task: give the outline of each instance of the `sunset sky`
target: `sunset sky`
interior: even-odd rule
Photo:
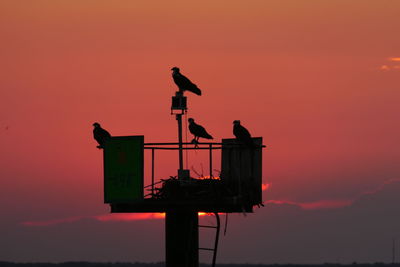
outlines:
[[[239,120],[255,136],[263,136],[266,147],[263,156],[263,183],[269,186],[262,195],[266,206],[249,215],[230,215],[227,236],[221,239],[220,262],[281,263],[365,262],[390,261],[392,238],[400,238],[400,115],[400,0],[288,0],[212,1],[44,0],[21,1],[0,0],[0,200],[1,206],[0,237],[0,261],[160,261],[164,260],[164,221],[159,215],[109,216],[109,207],[103,204],[103,157],[92,137],[92,123],[97,121],[113,135],[145,135],[145,142],[167,142],[177,140],[176,120],[170,113],[171,97],[177,89],[171,78],[171,67],[177,67],[204,91],[201,97],[188,93],[188,115],[207,128],[218,143],[223,138],[232,138],[232,120]],[[157,155],[156,179],[176,175],[177,155],[163,152]],[[190,152],[188,168],[208,172],[202,152]],[[148,155],[146,155],[146,184],[149,178]]]

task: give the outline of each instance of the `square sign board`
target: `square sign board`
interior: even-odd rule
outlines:
[[[222,139],[222,149],[221,172],[221,180],[228,183],[230,186],[229,191],[239,196],[250,205],[256,205],[262,203],[262,137],[253,137],[253,142],[256,146],[256,148],[248,148],[242,144],[238,143],[236,139]]]
[[[144,136],[123,136],[119,137],[111,137],[105,142],[104,151],[104,203],[124,203],[136,201],[143,199],[143,166],[144,162],[143,157],[143,152]]]

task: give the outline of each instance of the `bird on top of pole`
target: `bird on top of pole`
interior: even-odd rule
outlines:
[[[245,127],[241,125],[240,120],[234,120],[233,123],[234,124],[233,129],[233,133],[238,141],[239,142],[251,148],[255,147],[255,145],[252,138],[250,133]]]
[[[180,73],[180,69],[177,67],[173,67],[171,70],[173,71],[172,74],[173,79],[175,83],[178,87],[180,92],[189,91],[200,96],[201,96],[201,91],[197,86],[197,85],[193,83],[186,77]]]
[[[189,131],[194,135],[194,139],[192,140],[192,144],[193,143],[197,146],[199,138],[212,139],[214,138],[206,131],[204,127],[196,123],[195,123],[193,118],[189,118],[188,120],[189,124]]]
[[[102,149],[104,148],[104,144],[107,139],[111,137],[111,134],[106,130],[102,128],[98,122],[96,122],[92,124],[94,125],[93,134],[94,138],[98,143],[99,144],[97,147],[98,149]]]

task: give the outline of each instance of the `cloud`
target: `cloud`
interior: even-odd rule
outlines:
[[[383,65],[379,68],[382,72],[383,71],[400,70],[400,65],[393,65],[389,66],[387,65]]]
[[[83,216],[71,217],[59,219],[48,220],[38,221],[26,221],[21,223],[21,225],[26,226],[48,226],[67,223],[71,223],[86,219],[91,219],[102,222],[119,221],[132,221],[143,220],[164,219],[166,214],[158,213],[132,213],[128,214],[122,213],[116,214],[109,214],[93,216]]]
[[[165,213],[111,213],[109,214],[93,216],[83,216],[71,217],[59,219],[48,220],[38,221],[26,221],[19,224],[26,226],[48,226],[67,223],[72,223],[83,220],[88,219],[95,220],[101,222],[114,222],[116,221],[125,222],[143,220],[156,220],[165,218]],[[207,213],[199,212],[198,215],[201,216],[205,216],[210,215]]]
[[[386,71],[390,70],[390,67],[387,65],[382,65],[380,68],[380,70]]]
[[[57,219],[38,221],[27,221],[19,223],[24,226],[48,226],[67,223],[72,223],[86,219],[90,219],[102,222],[120,221],[123,222],[143,220],[156,220],[165,218],[165,213],[112,213],[108,214],[91,216],[80,216]],[[352,199],[332,199],[320,200],[312,202],[299,202],[288,200],[269,200],[265,201],[266,205],[270,204],[279,205],[289,205],[296,206],[304,210],[338,209],[350,206],[364,197],[380,193],[383,190],[388,186],[392,184],[400,184],[400,179],[391,179],[386,181],[375,189],[365,192]],[[262,191],[271,189],[271,184],[262,184]],[[209,214],[203,213],[199,213],[200,216],[204,216]]]
[[[337,262],[341,263],[386,261],[393,238],[399,236],[400,214],[400,179],[391,179],[378,186],[355,197],[349,202],[325,200],[303,203],[280,200],[270,200],[267,205],[246,217],[239,215],[229,215],[228,235],[221,237],[219,262],[280,263],[310,263]],[[154,257],[162,257],[164,248],[160,238],[164,234],[163,229],[162,214],[104,214],[106,215],[74,217],[64,219],[35,222],[27,222],[23,225],[13,225],[8,228],[2,242],[6,245],[0,256],[9,260],[22,259],[28,261],[34,259],[38,261],[50,260],[58,261],[75,259],[79,260],[83,259],[93,261],[115,261],[119,260],[132,261],[138,260],[154,261]],[[200,235],[205,241],[214,236],[210,232],[205,232]],[[27,227],[25,226],[55,225],[58,227]],[[58,249],[56,253],[50,253],[56,244]],[[121,221],[136,221],[132,223],[121,223]],[[104,246],[104,244],[118,244],[110,246]]]
[[[26,226],[48,226],[67,223],[73,223],[82,220],[87,219],[91,219],[96,220],[101,222],[120,221],[131,221],[144,220],[165,219],[165,213],[111,213],[109,214],[93,216],[80,216],[57,219],[38,221],[25,221],[20,223],[21,225]],[[265,182],[262,186],[262,192],[271,188],[271,184]],[[200,211],[199,216],[204,216],[209,215]]]
[[[361,194],[351,199],[332,199],[320,200],[312,202],[299,202],[287,200],[269,200],[265,202],[265,204],[288,205],[294,205],[300,207],[301,209],[308,210],[331,209],[336,209],[350,206],[361,199],[367,196],[377,194],[383,190],[388,186],[392,184],[396,184],[400,182],[400,179],[389,179],[375,189],[361,193]]]
[[[325,262],[347,264],[355,261],[368,263],[379,262],[387,262],[391,260],[391,248],[393,237],[400,241],[400,233],[399,229],[400,221],[400,204],[400,179],[391,179],[373,189],[363,193],[354,198],[349,205],[334,209],[314,208],[319,206],[326,207],[331,205],[331,201],[319,201],[305,204],[301,203],[282,201],[272,201],[262,209],[257,210],[255,214],[242,219],[231,220],[229,234],[225,237],[219,255],[222,262],[234,261],[254,263],[259,262],[271,264],[275,263],[318,264]],[[238,246],[242,241],[246,239],[246,245]],[[334,201],[334,205],[341,203]],[[231,246],[226,244],[236,244]]]
[[[321,200],[313,202],[299,202],[284,200],[268,200],[270,201],[266,201],[266,204],[289,205],[294,205],[300,207],[301,209],[308,210],[329,209],[341,208],[344,207],[349,206],[354,202],[351,200]]]
[[[104,215],[94,216],[95,219],[102,222],[113,221],[134,221],[139,220],[160,219],[164,219],[166,214],[162,213],[129,213],[127,214],[108,214]]]
[[[28,226],[47,226],[59,224],[64,223],[70,223],[78,221],[86,217],[68,217],[70,218],[55,219],[51,220],[39,221],[26,221],[21,223],[21,225]]]
[[[364,195],[368,195],[375,194],[379,193],[379,192],[384,190],[385,188],[386,187],[392,184],[398,184],[396,183],[400,182],[400,178],[395,178],[391,179],[384,181],[381,185],[374,189],[370,191],[367,191],[361,194],[361,196],[359,198],[363,196]]]
[[[400,65],[397,64],[400,62],[400,57],[391,57],[386,60],[390,62],[385,64],[384,64],[379,67],[380,70],[383,71],[400,70]]]
[[[323,209],[341,208],[343,207],[350,206],[353,202],[350,200],[323,200],[319,201],[306,203],[300,203],[300,207],[306,210]]]

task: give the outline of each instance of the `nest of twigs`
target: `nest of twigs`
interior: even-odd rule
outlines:
[[[162,180],[162,184],[161,187],[155,188],[155,193],[153,197],[159,199],[171,200],[184,199],[194,199],[192,200],[200,199],[217,200],[220,198],[225,197],[231,195],[229,191],[223,181],[215,179],[198,179],[178,180],[177,177],[172,177],[172,176],[168,179]]]

